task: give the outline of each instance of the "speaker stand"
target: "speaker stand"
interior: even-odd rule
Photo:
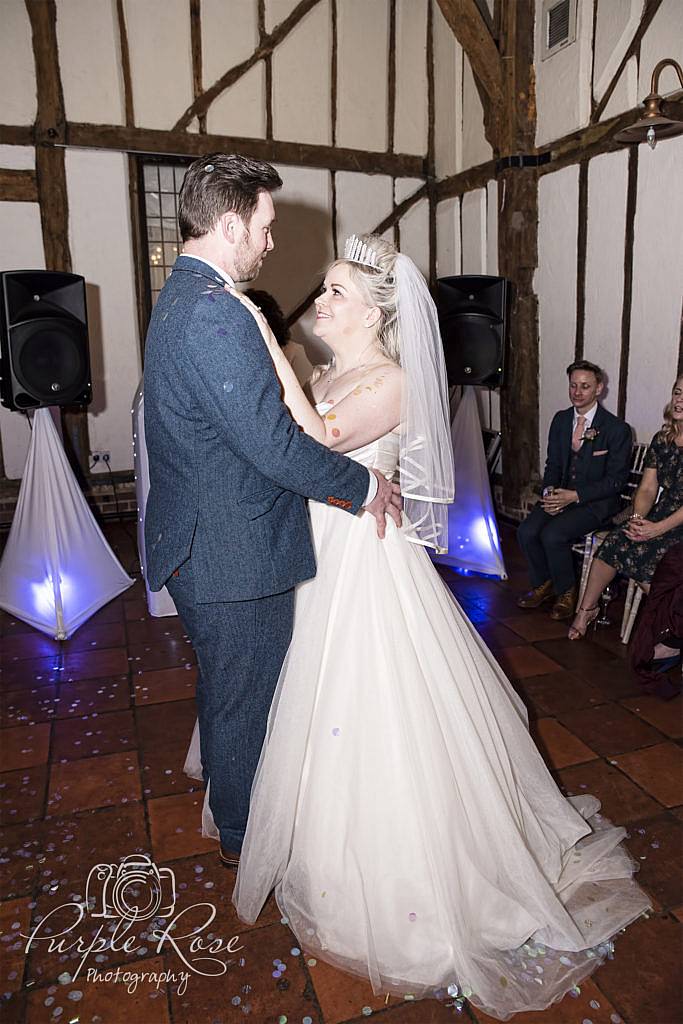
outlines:
[[[96,611],[134,583],[121,566],[98,526],[67,460],[49,409],[43,407],[34,413],[31,441],[14,518],[0,566],[0,608],[58,640],[65,640]]]

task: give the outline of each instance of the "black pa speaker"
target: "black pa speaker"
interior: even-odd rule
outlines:
[[[55,405],[88,404],[92,398],[88,344],[87,316],[84,278],[76,274],[34,270],[0,272],[0,400],[5,407],[20,411]]]
[[[449,385],[471,384],[497,387],[504,383],[507,314],[509,286],[506,279],[493,276],[448,276],[437,281],[437,306]]]

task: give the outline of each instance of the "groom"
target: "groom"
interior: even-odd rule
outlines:
[[[376,517],[379,536],[384,536],[386,511],[400,524],[398,489],[379,474],[321,446],[299,430],[281,400],[279,383],[254,318],[225,288],[255,278],[274,244],[270,230],[275,216],[272,195],[283,183],[272,165],[249,158],[216,154],[196,160],[188,169],[179,197],[179,224],[184,246],[154,308],[146,341],[144,380],[146,439],[149,453],[150,483],[145,526],[148,583],[153,592],[167,585],[195,650],[199,667],[197,694],[202,760],[212,814],[220,832],[222,860],[235,867],[245,831],[251,786],[264,737],[269,708],[292,631],[295,586],[316,573],[305,500],[308,496],[356,515],[363,506]]]

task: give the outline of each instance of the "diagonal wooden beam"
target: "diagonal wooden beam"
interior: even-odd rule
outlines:
[[[173,126],[172,131],[184,130],[194,118],[204,115],[214,100],[237,81],[260,60],[269,56],[273,51],[290,33],[320,0],[301,0],[292,12],[268,34],[261,39],[257,48],[247,59],[229,69],[225,74],[197,97]]]
[[[5,201],[38,202],[38,195],[35,171],[26,169],[22,170],[0,168],[0,200]]]
[[[640,23],[614,75],[599,102],[595,105],[591,117],[591,123],[598,122],[611,97],[623,71],[630,58],[638,51],[643,37],[660,7],[663,0],[646,0]]]
[[[476,0],[438,0],[439,6],[454,35],[463,48],[469,59],[474,73],[494,109],[503,103],[503,74],[501,58],[497,45],[477,5]]]

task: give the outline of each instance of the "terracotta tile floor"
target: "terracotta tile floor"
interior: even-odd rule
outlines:
[[[238,922],[231,901],[234,873],[219,867],[214,845],[201,838],[201,788],[181,771],[194,720],[195,658],[177,618],[151,619],[140,582],[108,605],[63,645],[0,613],[0,803],[3,831],[0,847],[0,1017],[4,1024],[124,1024],[232,1024],[247,1017],[261,1024],[344,1024],[376,1017],[385,1024],[432,1024],[453,1019],[486,1024],[492,1019],[468,1006],[461,1012],[437,1000],[414,1003],[374,997],[368,985],[301,953],[271,898],[254,927]],[[618,641],[619,601],[609,606],[613,624],[580,643],[569,643],[564,624],[553,623],[546,611],[519,613],[514,598],[524,584],[524,568],[511,531],[505,531],[504,544],[512,583],[444,572],[444,578],[503,666],[529,709],[533,733],[558,783],[567,794],[593,793],[602,801],[604,814],[628,829],[627,847],[640,866],[640,881],[653,899],[654,912],[616,939],[616,954],[576,994],[542,1013],[519,1014],[514,1024],[673,1024],[681,1020],[680,964],[683,899],[680,858],[683,835],[682,745],[683,728],[681,698],[665,703],[643,694],[629,670],[626,650]],[[118,864],[124,857],[145,852],[161,870],[162,913],[173,874],[177,904],[185,914],[161,946],[141,927],[134,936],[112,932],[112,920],[87,914],[79,921],[91,867]],[[215,954],[229,964],[224,976],[192,973],[185,988],[181,980],[184,957],[212,956],[182,939],[196,927],[209,943],[230,943]],[[106,533],[125,565],[134,557],[129,536],[114,526]],[[77,974],[83,952],[67,940],[70,931],[94,948]],[[41,920],[43,931],[27,953],[22,935]],[[90,892],[102,896],[104,880],[90,877]]]

